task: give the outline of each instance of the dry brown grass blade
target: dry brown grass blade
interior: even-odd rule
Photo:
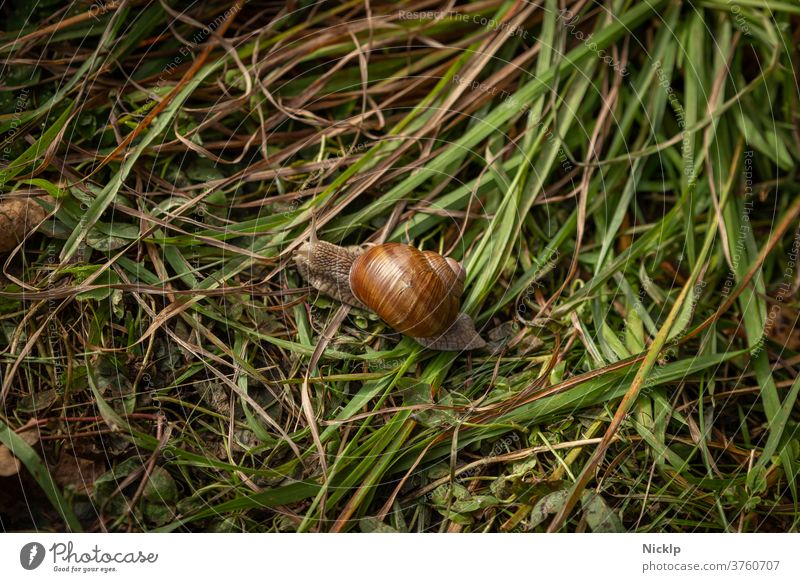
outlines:
[[[760,252],[756,260],[741,281],[727,296],[725,300],[716,311],[699,325],[681,337],[681,344],[695,337],[719,319],[734,303],[755,277],[768,254],[773,250],[793,221],[800,213],[800,198],[789,209],[774,233]]]
[[[550,297],[541,308],[540,313],[545,314],[560,296],[574,277],[577,272],[578,265],[585,228],[587,206],[590,181],[594,171],[594,164],[584,165],[582,179],[578,191],[578,213],[575,248],[572,257],[567,275],[557,289]],[[613,87],[603,100],[603,106],[592,134],[588,148],[587,160],[600,159],[599,150],[602,146],[604,134],[609,132],[611,127],[606,125],[606,121],[616,102],[619,92],[621,78],[617,77]]]
[[[214,366],[207,366],[213,375],[233,392],[243,399],[263,420],[279,434],[298,459],[302,461],[302,454],[296,444],[290,437],[284,428],[267,413],[264,408],[227,376]],[[164,326],[164,330],[170,338],[189,352],[198,354],[209,361],[224,365],[231,365],[221,358],[199,346],[190,343],[181,337],[168,327]],[[152,319],[155,315],[147,304],[140,297],[135,296],[137,301]]]
[[[5,409],[6,398],[11,387],[17,377],[17,372],[27,356],[33,349],[37,341],[47,328],[49,322],[54,320],[61,309],[65,307],[70,300],[66,299],[54,307],[50,307],[45,319],[28,338],[23,348],[15,357],[13,363],[9,365],[0,391],[0,405]],[[43,301],[29,308],[25,315],[25,321],[32,320],[39,308],[47,304]],[[11,352],[15,349],[17,335],[9,348]],[[21,325],[18,329],[18,334],[25,328]]]
[[[454,105],[490,59],[499,51],[516,26],[525,21],[538,6],[530,5],[515,16],[509,14],[503,22],[504,26],[500,28],[483,42],[464,69],[463,82],[459,83],[437,109],[434,117],[413,135],[407,137],[391,154],[370,170],[369,174],[358,181],[358,185],[351,188],[348,194],[336,202],[335,210],[319,218],[319,226],[323,226],[332,219],[363,193],[380,180],[395,164],[404,155],[414,146],[437,131],[446,118],[460,114]],[[281,252],[281,258],[290,255],[310,234],[311,225]],[[418,160],[416,165],[423,165],[425,156]],[[270,276],[274,276],[280,269],[276,269]]]
[[[644,361],[641,368],[632,382],[631,386],[624,396],[601,441],[583,468],[566,501],[548,526],[548,532],[555,532],[559,530],[577,503],[600,462],[613,441],[633,402],[637,398],[646,378]],[[800,213],[800,198],[798,198],[785,214],[771,235],[767,244],[763,247],[748,274],[739,285],[739,289],[743,290],[747,285],[763,263],[767,256],[782,237]],[[694,284],[690,279],[682,289],[676,302],[679,306]],[[665,336],[672,324],[672,320],[677,316],[677,308],[671,312],[663,328]],[[735,299],[734,293],[720,307],[729,307]],[[653,343],[651,350],[655,349],[657,344]]]
[[[118,159],[120,153],[128,147],[152,122],[167,106],[174,98],[189,82],[203,66],[216,45],[210,39],[205,45],[200,54],[176,85],[166,96],[157,103],[145,117],[130,133],[126,135],[122,142],[95,167],[84,179],[88,179],[112,161]],[[241,9],[245,0],[236,0],[230,10],[231,14],[222,22],[215,33],[220,36],[224,34],[230,26]]]
[[[6,49],[14,46],[20,44],[46,36],[103,15],[120,7],[124,1],[113,0],[103,5],[95,4],[86,12],[69,17],[51,25],[46,26],[3,45],[0,50]]]
[[[318,452],[323,477],[327,479],[328,471],[327,466],[326,453],[320,437],[318,424],[311,400],[309,379],[324,351],[337,332],[341,323],[349,312],[349,306],[343,304],[338,308],[333,317],[326,327],[313,352],[303,378],[301,390],[301,401],[302,409],[312,435],[313,441]]]
[[[337,332],[342,322],[349,312],[350,308],[347,304],[341,304],[323,332],[312,354],[308,365],[304,374],[301,389],[301,406],[310,430],[314,444],[318,452],[323,478],[327,480],[328,476],[326,453],[320,437],[318,424],[311,400],[309,379],[326,348]],[[316,214],[312,214],[310,240],[315,243],[317,239]],[[325,497],[321,501],[321,510],[324,514]]]

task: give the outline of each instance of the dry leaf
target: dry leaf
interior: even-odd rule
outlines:
[[[8,198],[0,201],[0,254],[11,250],[32,230],[47,216],[47,211],[31,198]]]
[[[768,321],[766,331],[768,336],[780,345],[793,351],[800,351],[800,324],[798,324],[800,317],[798,310],[784,304],[779,304],[779,310],[771,309],[769,316],[772,322]]]
[[[4,445],[0,445],[0,477],[6,477],[16,475],[21,467],[19,460],[14,457],[9,449]]]
[[[56,483],[62,487],[74,490],[77,493],[88,495],[92,493],[95,481],[107,470],[102,463],[92,460],[74,456],[68,452],[63,452],[52,472],[53,477]]]
[[[0,443],[0,477],[5,477],[12,476],[18,473],[21,467],[21,462],[17,459],[6,445]],[[33,427],[17,434],[27,443],[32,446],[38,442],[39,438],[39,432],[38,427]]]

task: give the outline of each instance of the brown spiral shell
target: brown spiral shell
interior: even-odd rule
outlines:
[[[430,251],[420,251],[414,247],[398,243],[385,243],[371,248],[356,258],[350,270],[350,287],[355,297],[375,312],[387,323],[399,332],[415,337],[426,338],[436,336],[446,331],[458,317],[464,281],[464,270],[457,262]]]

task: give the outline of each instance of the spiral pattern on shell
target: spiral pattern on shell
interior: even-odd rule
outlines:
[[[373,247],[356,258],[350,270],[350,287],[355,297],[376,313],[387,323],[399,332],[415,337],[426,338],[436,336],[446,331],[458,317],[464,281],[464,271],[460,264],[431,251],[420,251],[413,247],[397,243],[387,243]]]

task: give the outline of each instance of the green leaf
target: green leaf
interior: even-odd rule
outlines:
[[[529,527],[534,528],[544,522],[548,516],[557,513],[563,506],[569,494],[568,489],[562,489],[548,494],[541,498],[534,506],[531,511],[529,519]]]
[[[581,499],[584,513],[588,527],[594,532],[599,533],[620,533],[625,531],[618,515],[610,509],[605,501],[599,494],[586,492]]]
[[[109,252],[122,247],[139,238],[139,227],[135,225],[122,222],[116,222],[109,224],[98,222],[92,230],[88,233],[86,241],[90,247],[102,252]]]
[[[0,188],[5,186],[9,181],[31,165],[31,164],[44,155],[66,123],[74,107],[74,102],[70,102],[64,110],[51,126],[47,128],[35,142],[16,159],[5,168],[0,171]]]

